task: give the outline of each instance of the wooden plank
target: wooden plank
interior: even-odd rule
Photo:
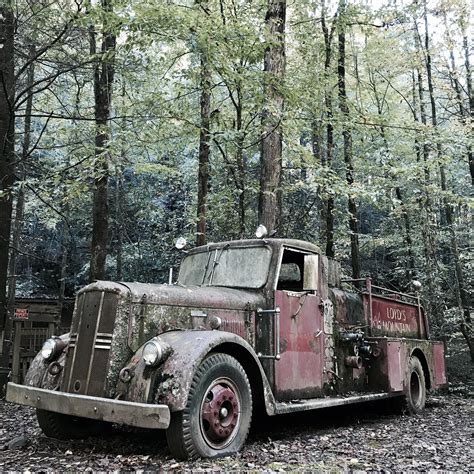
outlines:
[[[15,329],[15,335],[13,343],[12,369],[12,380],[15,384],[20,382],[20,363],[21,341],[21,321],[14,321]]]

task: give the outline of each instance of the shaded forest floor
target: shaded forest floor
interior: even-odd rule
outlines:
[[[421,471],[432,470],[457,471],[474,471],[472,447],[474,439],[474,414],[473,399],[452,395],[429,397],[425,413],[415,416],[391,415],[385,403],[368,404],[265,419],[256,424],[242,452],[233,456],[211,461],[201,460],[191,463],[175,461],[170,455],[163,432],[117,430],[106,437],[67,442],[49,439],[43,435],[38,426],[32,408],[18,407],[0,400],[0,471],[56,471],[169,470],[192,470],[219,471],[240,470],[263,471],[290,471],[405,470]]]
[[[466,348],[466,343],[461,335],[459,335],[448,342],[448,349],[445,357],[449,383],[450,393],[457,394],[474,398],[474,363],[471,362],[469,354]]]

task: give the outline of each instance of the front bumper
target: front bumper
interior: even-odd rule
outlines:
[[[6,400],[10,402],[64,414],[145,428],[167,429],[170,422],[170,411],[168,405],[156,405],[96,397],[49,390],[21,385],[9,382],[7,386]]]

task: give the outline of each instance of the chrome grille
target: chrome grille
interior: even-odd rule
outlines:
[[[109,358],[113,335],[117,305],[117,294],[112,292],[93,290],[78,295],[70,336],[70,340],[63,382],[62,390],[74,393],[96,396],[104,396],[105,383],[109,366]]]
[[[96,337],[95,342],[94,348],[97,349],[110,350],[112,342],[112,338],[113,334],[111,333],[97,333]]]

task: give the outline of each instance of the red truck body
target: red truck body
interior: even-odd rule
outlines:
[[[339,265],[323,256],[316,245],[292,239],[255,239],[211,244],[189,251],[183,261],[177,283],[172,285],[112,282],[95,282],[78,293],[70,334],[46,342],[30,368],[25,385],[8,384],[7,400],[36,407],[40,426],[50,436],[61,438],[92,433],[93,421],[121,423],[140,427],[166,429],[169,447],[176,457],[185,458],[221,456],[239,450],[245,441],[254,409],[273,415],[388,398],[414,413],[424,409],[426,390],[447,387],[443,343],[430,340],[428,322],[417,295],[404,294],[373,285],[370,279],[341,281]]]

